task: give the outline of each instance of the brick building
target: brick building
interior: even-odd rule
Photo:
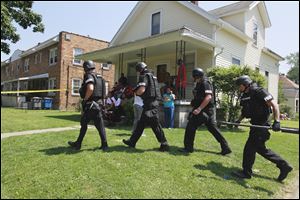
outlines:
[[[108,42],[68,32],[62,31],[57,35],[25,51],[16,50],[9,59],[1,63],[1,91],[14,91],[43,90],[60,89],[61,91],[37,93],[23,93],[7,94],[1,95],[1,102],[3,106],[19,106],[25,102],[29,102],[32,97],[49,97],[53,98],[53,108],[62,110],[73,109],[77,106],[80,100],[79,91],[83,78],[84,71],[82,65],[83,61],[75,59],[76,55],[93,51],[105,48],[108,46]],[[114,66],[106,63],[96,63],[96,72],[102,74],[107,82],[107,89],[110,89],[114,83]]]

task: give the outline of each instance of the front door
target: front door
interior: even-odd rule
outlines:
[[[128,63],[127,66],[127,75],[128,83],[131,87],[135,87],[137,84],[137,74],[135,66],[136,66],[137,62],[130,62],[132,63]]]

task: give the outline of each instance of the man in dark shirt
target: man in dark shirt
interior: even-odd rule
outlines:
[[[184,139],[184,149],[180,151],[189,153],[193,152],[194,148],[193,149],[195,135],[197,128],[204,123],[208,129],[210,133],[212,133],[215,138],[221,145],[221,150],[220,154],[225,155],[231,153],[231,149],[229,147],[227,142],[220,132],[217,127],[216,118],[216,112],[213,94],[213,89],[211,84],[204,75],[203,69],[199,68],[195,68],[192,72],[194,80],[198,83],[193,91],[194,97],[191,103],[193,107],[193,111],[189,114],[189,120],[186,129]]]
[[[131,147],[134,147],[141,136],[146,126],[150,125],[159,143],[161,144],[159,150],[162,151],[169,151],[169,146],[164,134],[162,127],[159,121],[159,104],[158,100],[162,98],[158,86],[158,82],[156,77],[147,69],[147,65],[143,62],[139,62],[136,66],[136,71],[140,73],[138,86],[134,90],[136,95],[140,96],[143,100],[144,105],[143,106],[143,111],[135,129],[131,137],[127,140],[123,139],[123,143]]]
[[[86,133],[89,121],[93,120],[96,127],[99,133],[101,140],[101,144],[100,148],[105,152],[108,148],[105,129],[102,114],[101,108],[103,104],[102,100],[105,94],[105,80],[99,75],[95,73],[95,64],[91,61],[84,61],[83,66],[85,73],[83,83],[80,89],[80,95],[82,99],[82,106],[83,112],[80,123],[81,125],[80,134],[75,142],[69,141],[68,144],[77,150],[80,150],[83,139]]]
[[[268,120],[272,109],[274,118],[274,122],[271,128],[275,131],[280,131],[279,110],[277,103],[274,100],[271,94],[264,89],[260,87],[253,83],[249,76],[245,75],[237,78],[236,84],[239,88],[240,92],[243,92],[243,103],[241,103],[242,108],[242,114],[240,120],[244,117],[251,119],[250,124],[256,125],[269,126]],[[287,176],[289,172],[293,169],[287,162],[274,152],[271,150],[266,148],[265,142],[270,139],[270,134],[267,128],[259,128],[251,127],[248,140],[245,145],[243,155],[243,170],[241,171],[233,172],[234,175],[240,178],[251,178],[252,174],[252,167],[255,161],[256,152],[268,160],[276,164],[279,169],[280,169],[280,173],[277,179],[279,181],[283,181]]]

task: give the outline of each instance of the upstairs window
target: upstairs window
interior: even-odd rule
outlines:
[[[161,19],[160,14],[162,13],[158,12],[153,14],[152,14],[151,29],[151,35],[155,35],[160,33],[160,17]]]
[[[79,48],[74,48],[73,51],[73,64],[77,65],[81,65],[82,64],[82,60],[78,59],[75,59],[75,56],[82,54],[83,54],[83,49]]]
[[[256,47],[257,45],[257,40],[258,30],[258,26],[256,22],[253,22],[253,39],[254,41],[253,43]]]
[[[49,65],[52,65],[57,63],[57,48],[52,48],[54,49],[50,49],[49,56]]]
[[[30,71],[29,70],[29,58],[27,58],[26,60],[25,58],[24,65],[24,72]]]
[[[269,72],[267,71],[265,71],[266,87],[267,91],[269,87]]]

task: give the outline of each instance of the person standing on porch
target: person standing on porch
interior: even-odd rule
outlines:
[[[167,87],[165,92],[163,96],[164,115],[165,117],[165,127],[170,129],[173,128],[174,128],[174,112],[175,108],[174,104],[175,96],[172,92],[171,88],[169,87]]]

